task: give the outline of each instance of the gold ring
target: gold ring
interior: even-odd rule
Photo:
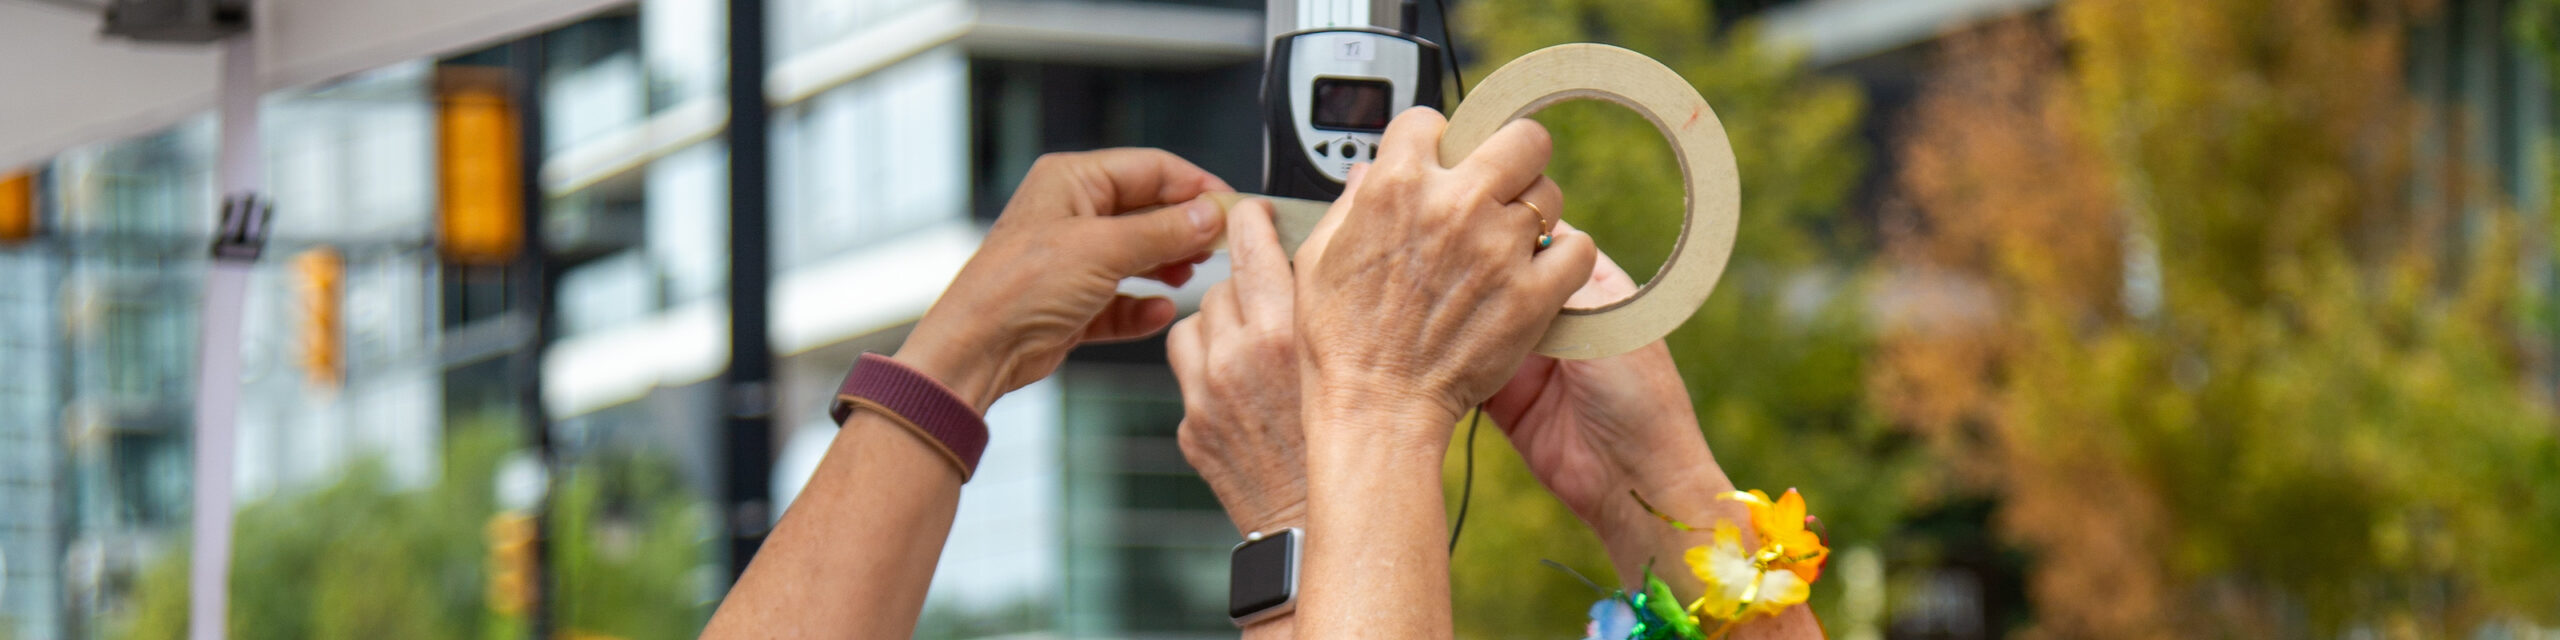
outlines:
[[[1537,223],[1541,226],[1541,231],[1536,240],[1538,249],[1548,248],[1552,243],[1553,239],[1551,234],[1547,233],[1547,219],[1542,209],[1530,201],[1523,199],[1518,202],[1530,208],[1537,219]]]

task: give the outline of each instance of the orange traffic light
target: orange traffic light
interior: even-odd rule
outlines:
[[[22,241],[33,237],[35,230],[36,212],[32,176],[24,172],[0,173],[0,243]]]
[[[535,558],[536,528],[532,516],[517,512],[502,512],[492,518],[486,527],[490,554],[490,576],[488,602],[491,609],[503,615],[514,616],[528,612],[538,595]]]
[[[340,383],[343,370],[341,308],[343,297],[344,260],[334,249],[323,247],[304,251],[293,258],[292,267],[296,280],[298,311],[303,320],[299,361],[308,378],[316,385],[333,388]]]
[[[500,70],[457,67],[442,70],[439,104],[439,188],[443,209],[439,225],[439,246],[446,260],[468,264],[496,264],[515,260],[523,242],[522,186],[517,118],[507,92],[507,76]]]

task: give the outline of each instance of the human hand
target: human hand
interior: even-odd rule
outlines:
[[[1665,549],[1662,538],[1676,532],[1637,505],[1628,495],[1632,490],[1665,508],[1692,518],[1723,508],[1711,496],[1731,489],[1702,436],[1690,397],[1665,344],[1659,341],[1626,354],[1589,360],[1563,360],[1531,354],[1510,380],[1484,404],[1485,409],[1522,455],[1532,474],[1602,538],[1623,572]],[[1576,307],[1595,307],[1626,298],[1639,286],[1606,255],[1600,255],[1587,283],[1566,304]]]
[[[1351,416],[1325,415],[1326,424],[1356,431],[1360,443],[1408,446],[1419,455],[1440,456],[1457,417],[1492,392],[1510,376],[1575,288],[1588,276],[1596,250],[1586,235],[1563,232],[1542,252],[1535,239],[1562,208],[1562,191],[1540,174],[1552,150],[1545,129],[1529,119],[1510,122],[1454,167],[1443,168],[1437,145],[1447,121],[1429,109],[1411,109],[1396,117],[1384,134],[1377,162],[1362,170],[1362,183],[1341,200],[1298,253],[1299,278],[1296,295],[1303,389],[1312,418],[1316,406],[1384,413],[1337,421]]]
[[[1077,344],[1134,339],[1155,333],[1173,321],[1177,310],[1170,300],[1119,295],[1116,286],[1125,277],[1146,277],[1177,287],[1190,280],[1193,265],[1204,260],[1224,218],[1220,208],[1199,196],[1231,189],[1215,176],[1167,152],[1148,148],[1043,155],[1032,167],[979,248],[915,328],[896,358],[937,378],[982,413],[998,396],[1049,375]],[[1189,201],[1187,205],[1134,213],[1141,209]]]
[[[1293,277],[1287,256],[1279,245],[1268,202],[1248,199],[1229,212],[1227,238],[1234,277],[1209,289],[1198,313],[1175,324],[1167,339],[1168,357],[1183,392],[1185,415],[1177,440],[1185,457],[1210,485],[1241,534],[1304,525],[1307,493],[1293,314]]]

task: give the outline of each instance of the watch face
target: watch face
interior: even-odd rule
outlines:
[[[1296,586],[1297,557],[1302,533],[1297,529],[1291,528],[1237,545],[1231,555],[1230,617],[1242,624],[1267,613],[1277,613],[1293,602]]]

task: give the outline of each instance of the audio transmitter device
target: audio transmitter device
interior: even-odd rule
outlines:
[[[1373,161],[1383,130],[1394,115],[1415,105],[1442,108],[1438,44],[1386,29],[1353,27],[1304,30],[1283,34],[1274,40],[1262,90],[1269,139],[1264,190],[1265,194],[1329,202],[1340,197],[1352,164]]]

